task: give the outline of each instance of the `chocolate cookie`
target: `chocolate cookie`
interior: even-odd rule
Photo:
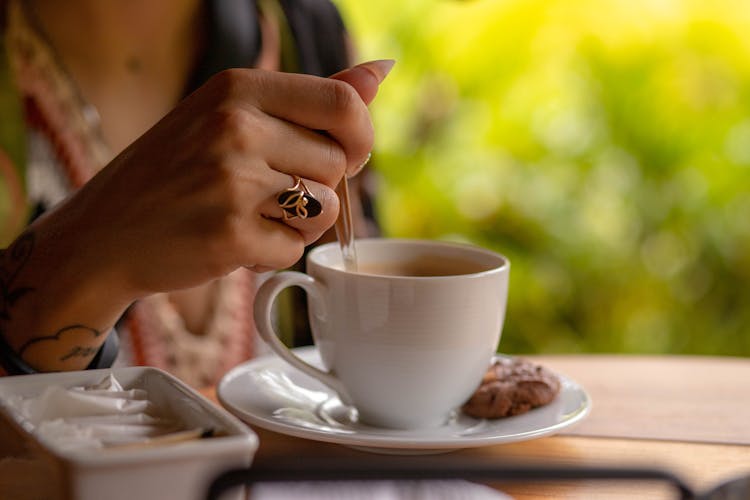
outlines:
[[[536,407],[544,405],[553,400],[560,391],[560,383],[558,377],[553,373],[542,366],[523,359],[515,358],[499,358],[488,368],[479,387],[462,408],[463,412],[473,417],[480,418],[498,418],[522,414]]]

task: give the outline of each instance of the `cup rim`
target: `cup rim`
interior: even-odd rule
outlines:
[[[332,248],[339,249],[339,241],[334,241],[316,247],[309,252],[306,259],[308,266],[312,264],[333,273],[346,275],[353,274],[364,277],[381,278],[392,280],[434,280],[475,278],[497,273],[506,272],[510,267],[510,260],[504,255],[492,250],[469,243],[413,238],[399,238],[374,237],[357,239],[355,244],[370,245],[383,244],[429,246],[458,249],[481,255],[487,258],[497,259],[498,264],[478,272],[433,276],[405,276],[358,272],[354,273],[333,265],[329,262],[321,262],[321,255],[333,251]]]

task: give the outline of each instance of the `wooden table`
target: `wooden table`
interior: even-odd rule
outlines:
[[[709,357],[655,356],[564,355],[560,356],[529,356],[534,360],[579,382],[589,393],[593,401],[592,411],[585,421],[559,435],[523,442],[460,450],[449,455],[456,460],[482,458],[510,463],[549,465],[644,466],[668,470],[683,478],[690,486],[700,491],[728,478],[750,472],[750,359]],[[577,481],[576,482],[504,483],[498,487],[516,499],[621,498],[673,498],[671,490],[664,485],[648,483]],[[269,463],[285,457],[296,456],[305,459],[336,458],[348,461],[371,458],[368,454],[342,446],[283,435],[254,427],[260,438],[260,447],[255,458],[255,464]],[[215,400],[215,395],[211,389],[205,392]]]

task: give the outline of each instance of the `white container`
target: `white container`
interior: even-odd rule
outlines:
[[[212,479],[225,469],[249,466],[258,446],[258,436],[239,420],[166,372],[151,367],[130,367],[125,368],[0,377],[0,499],[91,500],[203,500]],[[68,387],[95,384],[111,373],[126,389],[139,388],[147,391],[148,397],[160,410],[179,419],[188,428],[211,428],[218,436],[153,447],[67,451],[58,449],[39,440],[27,428],[21,416],[6,403],[13,396],[32,397],[40,395],[46,387],[54,385]],[[241,488],[228,498],[245,498]]]

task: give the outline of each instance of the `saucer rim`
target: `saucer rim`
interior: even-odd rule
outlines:
[[[581,385],[563,374],[556,373],[561,380],[561,391],[579,392],[582,401],[580,407],[567,414],[563,420],[554,424],[525,432],[492,436],[474,436],[445,438],[426,436],[408,438],[409,431],[372,427],[373,431],[392,432],[400,436],[363,434],[355,430],[350,434],[331,433],[324,430],[304,427],[272,419],[252,409],[244,409],[229,401],[225,393],[229,385],[235,378],[269,365],[277,365],[286,371],[300,372],[273,353],[243,362],[236,366],[224,375],[217,386],[216,395],[219,402],[228,411],[246,423],[281,434],[318,441],[339,444],[362,449],[377,450],[450,450],[479,447],[524,441],[555,434],[562,430],[578,423],[588,416],[592,407],[591,397]],[[309,358],[319,356],[316,346],[304,346],[291,349],[294,354],[309,361]],[[484,421],[495,422],[500,420],[482,419],[465,416],[477,423]],[[493,359],[506,359],[515,357],[496,353]],[[519,419],[529,416],[529,412],[509,418]]]

